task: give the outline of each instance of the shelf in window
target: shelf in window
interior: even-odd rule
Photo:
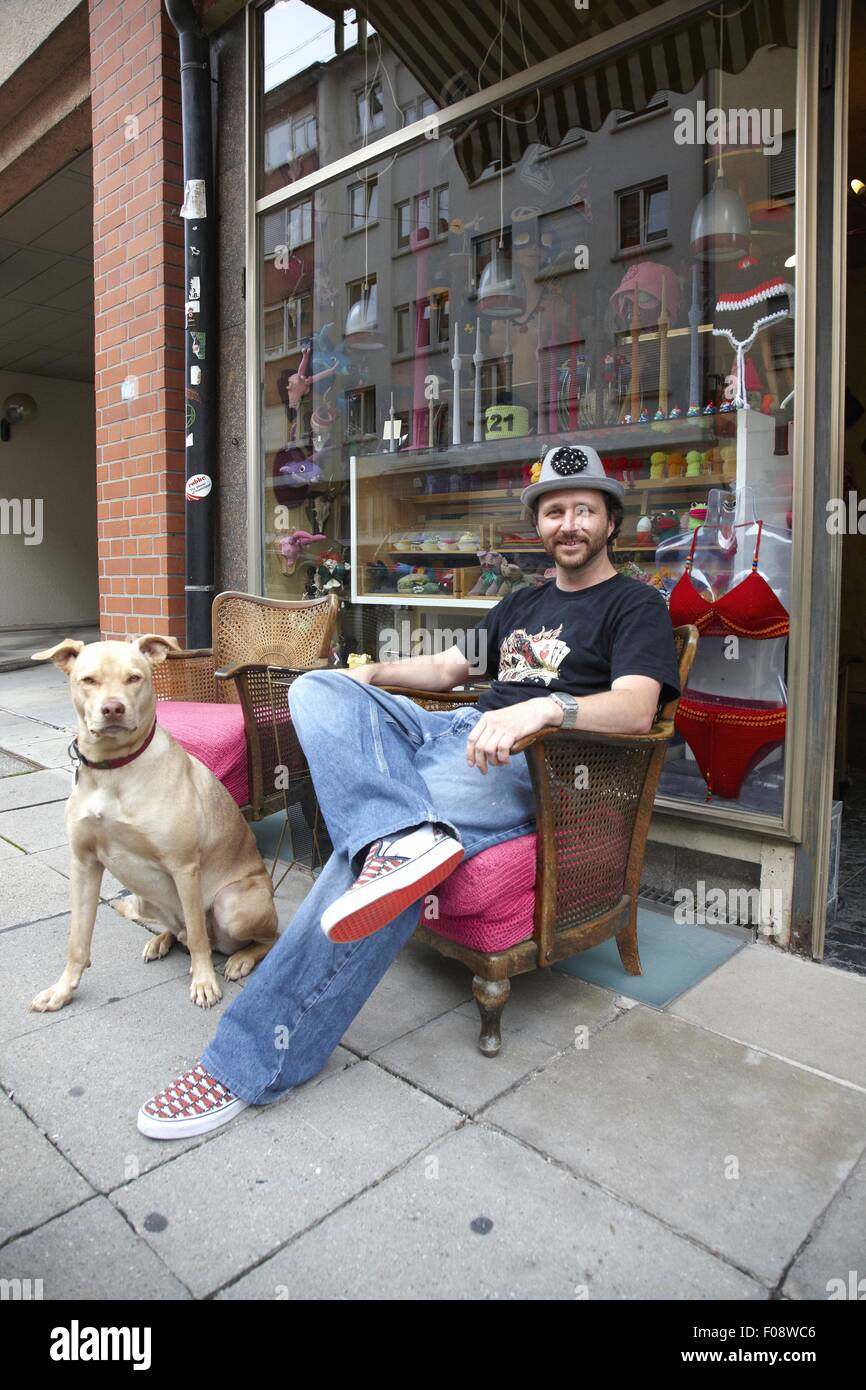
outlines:
[[[704,473],[687,477],[683,475],[666,478],[647,478],[637,479],[625,484],[627,495],[630,490],[641,491],[696,490],[709,484],[722,485],[728,484],[731,480],[726,474]]]

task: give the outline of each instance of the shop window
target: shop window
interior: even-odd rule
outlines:
[[[669,198],[668,183],[666,178],[617,194],[619,251],[638,249],[666,239],[669,234]]]
[[[795,195],[796,177],[796,134],[792,131],[783,134],[781,148],[778,154],[768,158],[769,170],[769,196],[776,201],[793,203]]]
[[[346,392],[346,433],[348,438],[357,439],[376,435],[376,387],[365,387]]]
[[[378,180],[374,178],[349,186],[349,225],[351,230],[363,227],[377,219],[378,215]]]
[[[382,82],[378,80],[355,94],[355,132],[362,137],[375,130],[384,129],[385,117]]]

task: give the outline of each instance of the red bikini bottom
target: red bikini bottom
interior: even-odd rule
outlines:
[[[770,751],[784,741],[787,705],[758,700],[745,703],[734,698],[718,696],[710,700],[682,697],[679,702],[674,724],[693,752],[708,787],[707,800],[715,793],[730,799],[737,799],[744,778]]]

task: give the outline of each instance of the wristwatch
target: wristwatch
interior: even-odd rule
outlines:
[[[577,698],[571,695],[558,692],[550,692],[549,698],[559,704],[563,711],[563,717],[561,727],[567,729],[572,729],[576,727],[579,704]]]

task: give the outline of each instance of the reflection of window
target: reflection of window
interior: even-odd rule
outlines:
[[[394,307],[395,329],[395,354],[408,354],[412,348],[411,337],[411,306],[407,304]]]
[[[412,101],[401,108],[404,125],[408,125],[432,115],[437,109],[435,101],[427,96]]]
[[[447,234],[449,227],[449,187],[445,185],[434,190],[434,196],[435,236],[443,236]]]
[[[374,385],[346,392],[347,419],[346,432],[349,439],[376,433],[376,394]]]
[[[317,138],[315,116],[309,111],[278,122],[264,131],[264,160],[265,172],[270,172],[285,165],[293,158],[298,158],[316,149]]]
[[[444,292],[431,294],[428,298],[416,301],[416,348],[433,348],[447,346],[449,342],[449,293]]]
[[[363,227],[377,218],[377,202],[378,182],[375,177],[364,182],[349,186],[349,224],[351,229]]]
[[[667,178],[618,194],[618,218],[619,250],[625,250],[651,244],[668,237],[669,215],[669,195]]]
[[[575,247],[586,240],[581,229],[586,225],[575,207],[567,207],[544,215],[538,219],[539,259],[540,269],[551,269],[555,267],[565,270],[574,269]]]
[[[299,157],[316,149],[317,143],[317,132],[315,115],[309,112],[292,117],[292,136],[291,147],[295,156]]]
[[[293,248],[312,240],[312,199],[308,199],[292,208],[281,208],[265,215],[263,231],[264,237],[264,255],[273,254],[279,245]]]
[[[356,133],[363,136],[372,130],[384,128],[385,120],[382,81],[373,82],[367,89],[355,93],[355,125]]]
[[[280,358],[300,349],[301,343],[312,331],[311,295],[293,297],[264,311],[264,354],[266,359]]]
[[[668,109],[668,95],[665,91],[657,94],[647,106],[641,111],[622,112],[617,115],[615,124],[617,128],[624,126],[644,116]]]
[[[405,200],[395,205],[396,250],[409,246],[412,232],[422,228],[430,230],[430,212],[431,196],[428,190],[419,193],[412,199]],[[446,206],[447,212],[447,188],[445,188]],[[436,190],[437,194],[442,190]]]
[[[507,379],[505,361],[500,359],[493,359],[481,364],[481,382],[482,410],[494,405],[501,404],[505,395]]]
[[[483,237],[473,239],[473,287],[476,291],[482,275],[486,267],[495,259],[502,265],[510,264],[511,252],[511,227],[502,230],[501,236],[502,245],[500,247],[500,233],[496,233]]]
[[[783,134],[781,148],[778,154],[769,157],[767,161],[769,165],[769,196],[777,201],[793,202],[795,197],[796,171],[796,141],[795,132],[791,131]]]

